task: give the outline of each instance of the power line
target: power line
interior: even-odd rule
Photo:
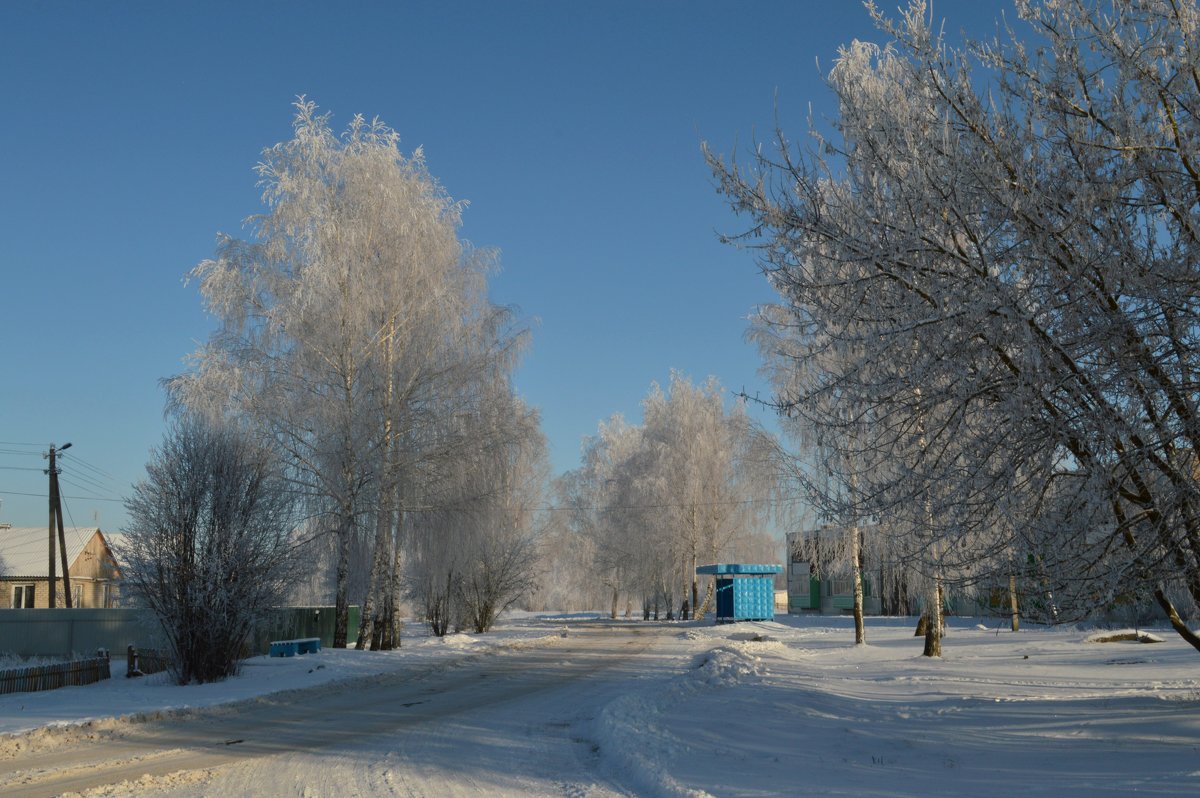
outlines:
[[[538,512],[550,512],[584,510],[594,511],[609,510],[658,509],[669,509],[695,507],[764,504],[776,505],[791,504],[803,501],[800,497],[781,499],[758,499],[660,503],[650,504],[622,505],[590,506],[554,506],[527,508],[522,508],[529,511]]]
[[[659,509],[760,504],[782,505],[799,503],[805,501],[800,496],[791,498],[773,499],[720,500],[715,501],[675,502],[647,504],[589,506],[560,506],[520,507],[512,509],[528,512],[554,512]],[[405,507],[405,512],[458,511],[473,511],[474,508],[463,506],[435,505]]]
[[[123,503],[125,499],[90,496],[91,497],[62,497],[86,501],[103,501]],[[6,495],[29,496],[41,498],[45,497],[45,493],[33,493],[3,490],[0,490],[0,495]]]
[[[26,443],[22,442],[0,441],[0,445],[11,446],[25,446],[43,448],[46,444],[39,443]]]
[[[45,471],[45,469],[33,467],[24,467],[4,466],[0,466],[0,469],[7,470],[30,471],[41,472]]]
[[[110,480],[115,478],[111,474],[81,458],[76,455],[71,455],[67,457],[72,461],[77,463],[93,472]]]
[[[512,509],[528,512],[555,512],[660,509],[670,509],[694,507],[728,506],[762,504],[773,505],[795,504],[805,501],[801,496],[777,499],[766,498],[762,499],[728,500],[619,505],[555,506],[520,507]],[[443,505],[406,506],[406,512],[461,511],[473,511],[472,507]],[[125,499],[97,496],[61,497],[84,501],[102,501],[123,503]],[[0,495],[13,495],[40,497],[44,494],[0,490]],[[63,479],[74,487],[87,490],[86,486]],[[85,475],[73,474],[75,479],[86,480]],[[18,469],[14,470],[30,470],[39,471],[44,469]]]
[[[86,544],[86,541],[82,540],[80,532],[80,527],[76,525],[68,505],[64,504],[64,507],[71,522],[71,528],[76,539],[76,543],[80,545],[80,550],[82,550]]]
[[[88,475],[72,471],[70,474],[73,478],[86,483],[97,490],[104,491],[111,491],[113,487],[112,482],[104,483]]]
[[[60,481],[64,482],[82,491],[87,492],[91,490],[88,486],[82,485],[69,480],[60,478]],[[85,495],[87,496],[71,497],[83,500],[99,499],[103,499],[103,497],[91,495]]]

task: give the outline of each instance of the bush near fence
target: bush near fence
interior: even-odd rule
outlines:
[[[49,690],[67,686],[75,686],[91,684],[110,677],[110,664],[107,656],[47,665],[29,666],[0,671],[0,694]]]

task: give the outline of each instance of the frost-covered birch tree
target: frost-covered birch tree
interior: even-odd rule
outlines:
[[[714,377],[699,387],[675,371],[665,393],[655,384],[643,404],[644,425],[655,489],[654,502],[665,510],[664,522],[671,537],[671,544],[682,556],[686,568],[690,607],[701,618],[713,600],[711,580],[701,603],[695,569],[698,564],[718,562],[737,539],[767,527],[776,487],[774,463],[765,433],[752,424],[740,401],[726,408],[723,389]]]
[[[1064,500],[1107,509],[1103,524],[1071,531],[1074,557],[1058,574],[1102,600],[1144,585],[1179,634],[1200,649],[1171,595],[1200,602],[1200,491],[1197,486],[1197,370],[1200,298],[1200,169],[1194,159],[1200,134],[1200,14],[1191,0],[1017,2],[1018,20],[992,42],[951,47],[923,2],[914,2],[893,22],[871,7],[887,46],[855,41],[841,49],[828,81],[839,103],[831,135],[813,126],[813,147],[797,148],[779,131],[774,151],[763,149],[747,165],[708,154],[720,189],[752,224],[743,240],[755,248],[781,303],[768,319],[797,344],[783,356],[808,375],[795,390],[779,394],[779,405],[817,428],[830,422],[819,412],[832,393],[866,419],[862,487],[877,517],[908,532],[909,554],[931,575],[1047,548],[1045,515]],[[1022,508],[998,500],[1010,494],[1029,498]],[[818,361],[835,348],[840,356],[829,369]]]
[[[427,474],[422,495],[428,506],[408,512],[413,555],[407,569],[407,589],[438,635],[468,626],[478,633],[488,631],[502,612],[534,591],[539,571],[538,545],[542,530],[537,518],[547,482],[545,445],[536,412],[514,396],[504,380],[483,396],[476,413],[452,420],[462,427],[456,436],[472,441],[472,447],[460,449],[456,457],[439,460],[439,474]]]
[[[595,571],[610,591],[610,615],[617,616],[622,595],[645,604],[661,599],[670,610],[677,599],[686,599],[692,611],[703,613],[712,600],[711,588],[701,602],[695,572],[696,565],[735,556],[742,551],[760,551],[776,507],[778,479],[773,440],[750,420],[739,402],[727,408],[723,392],[715,378],[698,387],[676,372],[666,392],[653,384],[643,403],[643,424],[631,425],[618,415],[601,424],[597,435],[585,442],[581,467],[562,478],[562,492],[572,510],[571,521],[576,534],[594,542]]]
[[[584,441],[581,466],[563,478],[564,495],[567,499],[573,525],[580,537],[592,541],[594,549],[592,568],[594,576],[606,589],[611,618],[617,616],[621,596],[632,591],[640,592],[641,586],[635,584],[640,554],[653,544],[649,531],[642,521],[641,511],[646,505],[640,494],[644,484],[640,470],[643,436],[641,426],[628,424],[619,414],[600,424],[597,435]]]
[[[412,484],[425,459],[444,453],[423,432],[435,417],[455,413],[462,382],[511,360],[518,339],[507,323],[509,312],[486,301],[486,278],[492,254],[471,249],[457,238],[461,210],[427,171],[421,151],[402,155],[397,133],[379,121],[356,116],[340,137],[312,103],[301,98],[297,103],[293,138],[265,150],[257,168],[266,211],[249,219],[250,239],[220,238],[217,257],[199,264],[191,274],[219,328],[193,357],[192,370],[169,381],[173,400],[184,407],[239,419],[277,453],[307,497],[311,514],[336,538],[336,646],[346,645],[350,558],[363,541],[371,559],[360,640],[374,637],[375,623],[387,625],[390,641],[403,557],[399,543],[404,519],[404,485]]]

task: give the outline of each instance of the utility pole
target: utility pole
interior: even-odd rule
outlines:
[[[61,501],[58,479],[59,470],[56,465],[56,454],[71,447],[72,443],[67,443],[56,451],[54,444],[50,445],[48,454],[49,466],[46,472],[49,476],[49,558],[48,581],[48,607],[55,608],[57,604],[56,595],[57,582],[55,548],[55,532],[57,526],[59,554],[61,558],[64,587],[64,603],[67,608],[72,608],[72,597],[70,588],[69,565],[67,558]]]

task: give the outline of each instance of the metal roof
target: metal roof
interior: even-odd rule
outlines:
[[[48,575],[48,527],[6,527],[0,524],[0,576],[46,579]],[[87,544],[96,533],[100,531],[98,527],[64,527],[68,563],[73,566]],[[61,571],[61,556],[58,552],[56,535],[56,572]]]
[[[762,564],[748,564],[739,563],[735,564],[715,564],[696,567],[697,574],[772,574],[781,572],[784,568],[780,565]]]

